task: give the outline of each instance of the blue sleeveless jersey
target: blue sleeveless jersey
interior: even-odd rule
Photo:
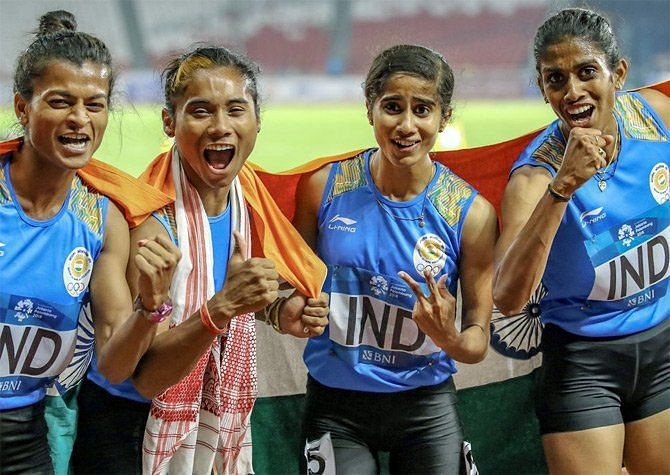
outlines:
[[[435,162],[436,172],[425,192],[407,202],[394,202],[384,197],[374,185],[369,168],[369,158],[375,150],[369,150],[352,159],[333,164],[325,189],[318,217],[318,254],[329,268],[324,290],[330,293],[330,322],[322,336],[309,339],[303,357],[312,377],[327,386],[345,389],[373,392],[395,392],[442,383],[456,372],[455,362],[421,331],[411,317],[416,296],[396,274],[404,270],[418,282],[424,283],[423,272],[428,267],[437,279],[444,274],[449,275],[448,288],[456,296],[461,233],[467,212],[476,195],[475,190],[445,167]],[[425,226],[421,227],[417,218],[424,212]]]
[[[77,327],[80,314],[89,301],[89,283],[94,263],[102,250],[108,199],[86,187],[78,177],[74,178],[71,190],[63,206],[56,216],[44,221],[34,220],[25,214],[14,193],[9,172],[10,154],[0,159],[0,410],[27,406],[42,399],[49,384],[75,360],[87,354],[77,343]]]
[[[618,158],[603,175],[607,185],[604,191],[599,190],[597,177],[590,179],[578,189],[569,203],[552,245],[542,282],[548,293],[541,302],[542,318],[545,323],[553,323],[572,333],[590,337],[611,337],[627,335],[651,328],[670,316],[670,297],[667,293],[670,273],[670,192],[669,188],[670,134],[664,123],[639,93],[620,93],[616,99],[614,114],[617,121],[621,142]],[[561,165],[565,147],[565,141],[557,120],[535,139],[520,156],[513,166],[512,171],[527,165],[544,167],[554,176]]]
[[[230,252],[231,218],[230,205],[223,214],[215,217],[208,217],[212,237],[214,268],[214,284],[217,291],[222,288],[226,277],[228,258]],[[143,396],[134,388],[131,378],[119,384],[112,384],[100,374],[97,368],[97,360],[94,355],[88,375],[88,379],[115,396],[121,397],[139,402],[151,402]],[[174,217],[174,208],[172,204],[153,214],[153,215],[165,228],[174,243],[178,245],[176,223]]]

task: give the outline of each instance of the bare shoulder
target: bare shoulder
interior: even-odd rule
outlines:
[[[169,237],[169,234],[161,222],[152,215],[141,224],[130,231],[131,241],[136,242],[142,239],[148,239],[153,238],[159,235],[163,235]]]
[[[665,122],[666,127],[670,128],[670,97],[656,90],[650,89],[644,89],[639,92]]]
[[[476,242],[489,240],[486,238],[494,236],[497,231],[497,217],[495,207],[479,193],[475,198],[468,212],[464,225],[463,236],[465,240]]]
[[[108,247],[110,243],[127,242],[129,234],[129,229],[127,221],[119,208],[114,202],[110,201],[108,208],[105,229],[105,247]]]

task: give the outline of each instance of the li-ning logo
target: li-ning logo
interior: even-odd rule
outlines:
[[[328,229],[332,230],[349,232],[354,234],[358,229],[352,225],[357,224],[357,221],[352,219],[341,216],[337,213],[328,223]],[[341,222],[343,224],[337,224]]]
[[[4,256],[4,250],[0,249],[0,257]],[[0,248],[4,247],[6,244],[2,242],[0,242]]]
[[[603,207],[599,207],[590,211],[586,211],[580,215],[580,220],[582,227],[596,223],[605,219],[607,215],[606,212],[602,212]]]

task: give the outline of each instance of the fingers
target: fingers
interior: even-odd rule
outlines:
[[[308,298],[306,302],[306,305],[312,307],[325,307],[327,308],[329,304],[329,294],[324,292],[322,292],[319,296],[318,298]]]
[[[409,286],[412,291],[416,296],[418,300],[425,300],[426,298],[420,286],[410,275],[403,271],[399,271],[397,275]]]
[[[149,269],[147,265],[151,266],[156,269],[166,271],[174,268],[181,257],[180,251],[168,237],[158,235],[150,239],[145,239],[138,241],[138,249],[135,261],[138,265],[138,269],[146,273]],[[141,256],[141,259],[136,258]]]
[[[328,316],[330,310],[328,306],[313,306],[308,303],[303,310],[303,315],[305,315],[320,318]]]
[[[449,275],[445,274],[440,277],[440,278],[437,283],[437,287],[440,294],[443,298],[447,298],[447,296],[451,294],[447,288],[447,284],[448,276]]]

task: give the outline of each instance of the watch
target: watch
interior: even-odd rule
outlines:
[[[133,310],[139,312],[149,321],[153,323],[159,323],[163,321],[171,314],[172,308],[172,302],[169,298],[161,305],[156,309],[152,311],[145,308],[143,304],[140,296],[138,296],[135,301],[134,305]]]

